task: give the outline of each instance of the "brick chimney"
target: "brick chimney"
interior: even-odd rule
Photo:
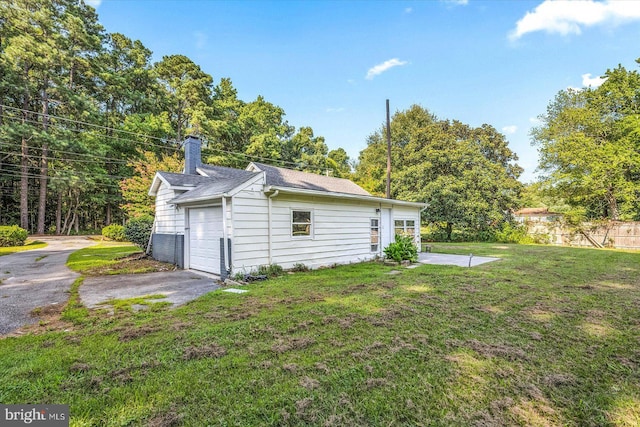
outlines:
[[[196,169],[197,167],[201,166],[201,142],[199,138],[195,136],[190,135],[186,137],[183,145],[185,153],[185,163],[184,174],[197,174]]]

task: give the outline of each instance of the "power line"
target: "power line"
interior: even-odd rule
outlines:
[[[47,159],[53,161],[75,162],[80,163],[90,163],[97,164],[95,163],[110,164],[122,164],[126,165],[129,161],[109,160],[104,160],[100,162],[99,160],[79,159],[74,159],[62,157],[44,156]],[[34,159],[42,159],[44,157],[42,155],[35,155],[27,154],[26,157]],[[11,155],[13,154],[21,156],[21,153],[14,152],[8,151],[0,151],[0,154],[6,154]],[[49,150],[50,153],[54,154],[60,151],[54,150]],[[4,143],[0,142],[0,146]]]
[[[56,119],[98,128],[104,130],[108,130],[160,141],[166,144],[171,141],[169,139],[157,137],[150,135],[137,133],[77,120],[65,118],[60,116],[50,114],[46,114],[39,112],[0,104],[1,107],[13,110]],[[297,168],[305,168],[323,172],[327,169],[319,166],[313,166],[306,163],[300,163],[277,159],[267,158],[259,156],[212,147],[205,147],[208,149],[217,152],[235,156],[240,156],[249,159],[256,159],[268,163],[277,163],[281,165],[291,165]],[[145,141],[135,140],[105,134],[100,136],[128,142],[133,142],[139,144],[177,151],[181,148],[150,143]],[[2,114],[2,116],[9,119],[21,121],[24,120],[28,122],[40,125],[38,121]],[[79,132],[82,130],[66,128],[54,123],[48,123],[51,126],[70,131]]]
[[[22,173],[18,172],[13,173],[9,172],[10,173],[3,173],[3,176],[18,178],[23,178],[21,177],[26,176],[27,178],[40,179],[44,177],[43,175],[28,173],[23,175]],[[47,176],[47,180],[60,181],[71,181],[73,180],[80,181],[83,179],[79,177],[59,176]],[[91,188],[112,188],[120,190],[120,187],[116,184],[112,184],[101,182],[97,182],[93,181]]]

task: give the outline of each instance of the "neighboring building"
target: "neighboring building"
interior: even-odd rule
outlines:
[[[153,234],[153,258],[176,264],[182,268],[199,270],[219,275],[223,278],[241,272],[249,272],[263,265],[277,264],[286,269],[300,263],[312,268],[370,260],[382,255],[382,249],[392,242],[396,233],[409,233],[419,244],[420,230],[420,211],[426,208],[426,204],[387,199],[373,196],[349,180],[307,173],[251,162],[245,170],[201,164],[201,151],[200,140],[189,136],[185,142],[185,172],[181,174],[157,172],[148,194],[156,198],[156,218]]]
[[[561,213],[557,213],[548,211],[548,208],[542,207],[544,208],[523,208],[513,213],[515,220],[522,223],[531,222],[551,222],[556,221],[563,216]]]

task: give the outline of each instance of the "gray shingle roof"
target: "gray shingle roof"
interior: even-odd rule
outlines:
[[[198,175],[194,175],[178,173],[162,172],[158,172],[159,175],[168,182],[170,186],[185,187],[195,187],[204,183],[211,182],[210,178]]]
[[[253,165],[266,173],[266,184],[270,186],[275,186],[297,188],[312,190],[341,193],[367,196],[371,196],[368,192],[350,180],[346,179],[331,177],[276,167],[260,163],[253,162]]]
[[[255,172],[227,167],[208,165],[201,165],[197,168],[207,176],[211,178],[218,179],[242,179],[246,180],[254,176],[255,176]]]
[[[184,203],[196,201],[206,200],[210,198],[214,198],[232,190],[260,173],[224,167],[216,166],[203,165],[198,168],[208,176],[194,175],[184,175],[184,181],[197,183],[197,187],[182,194],[172,199],[170,203]],[[176,182],[181,180],[177,177],[172,177]],[[170,174],[174,176],[179,174]]]
[[[174,198],[169,202],[174,203],[185,203],[195,201],[205,200],[219,196],[237,187],[247,180],[245,179],[237,179],[229,178],[231,179],[214,180],[210,178],[207,178],[208,182],[184,193]]]
[[[184,187],[194,187],[169,201],[177,204],[212,199],[234,189],[264,171],[266,178],[266,185],[271,186],[294,188],[366,196],[371,195],[356,184],[346,179],[330,177],[275,167],[259,163],[252,163],[261,172],[208,165],[202,165],[198,167],[199,172],[207,176],[164,172],[158,172],[171,186]]]

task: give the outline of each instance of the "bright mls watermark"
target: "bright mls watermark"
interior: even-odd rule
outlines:
[[[69,427],[69,405],[6,405],[0,404],[0,426],[20,426],[31,425],[41,427]]]

